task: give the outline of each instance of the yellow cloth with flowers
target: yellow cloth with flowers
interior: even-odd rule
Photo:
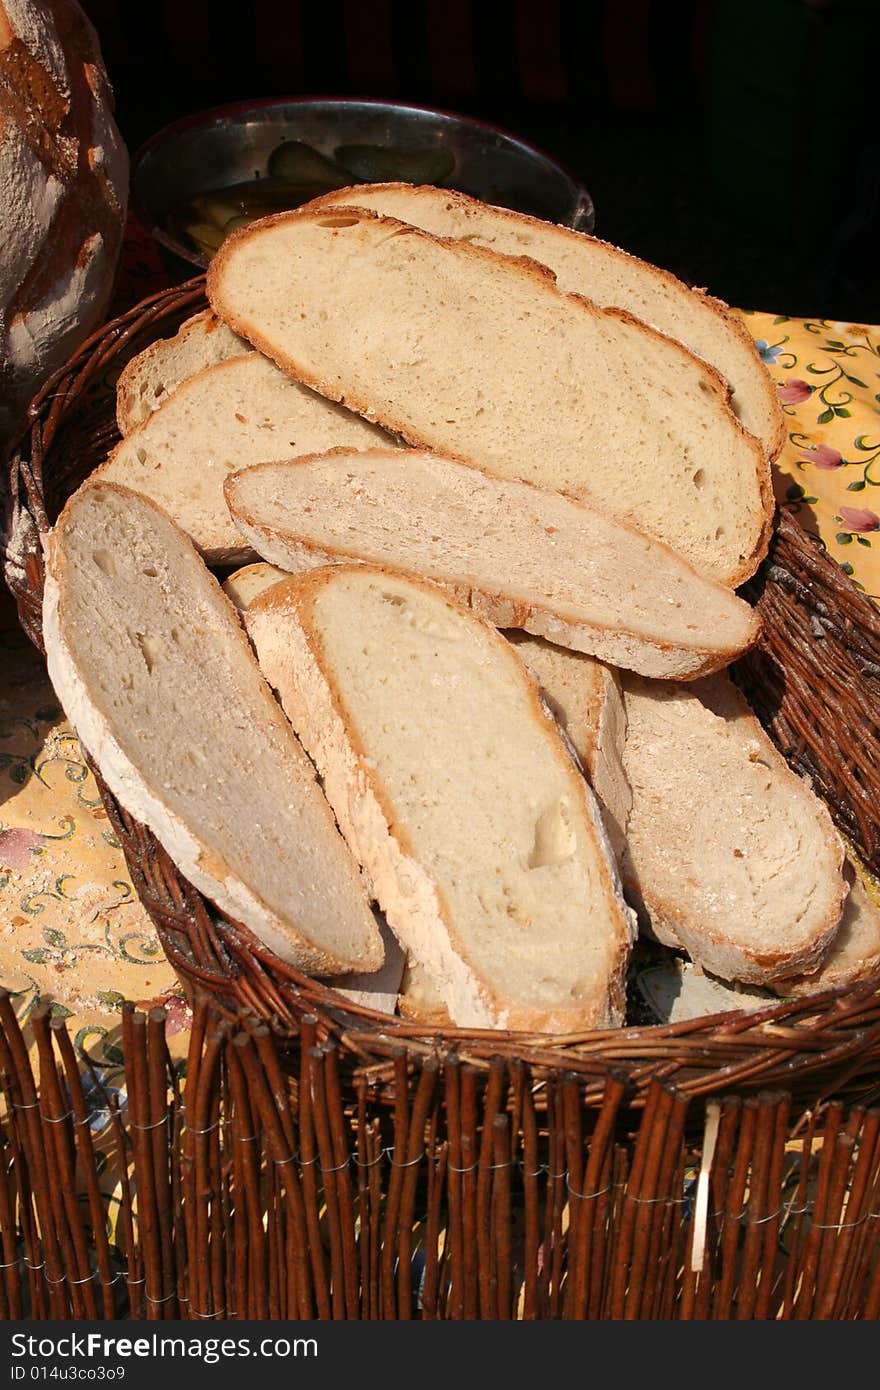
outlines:
[[[777,501],[791,511],[806,528],[821,537],[828,550],[859,588],[876,600],[880,599],[880,327],[820,320],[798,320],[762,313],[742,314],[776,386],[788,426],[787,440],[773,471]]]

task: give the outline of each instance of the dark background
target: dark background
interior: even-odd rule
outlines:
[[[207,0],[81,0],[98,31],[116,97],[118,122],[131,152],[159,126],[198,109],[258,96],[336,95],[387,96],[463,111],[496,122],[537,143],[569,165],[589,187],[597,208],[596,232],[742,307],[802,316],[880,323],[880,143],[876,134],[880,117],[880,0],[286,0],[259,0],[235,7]]]

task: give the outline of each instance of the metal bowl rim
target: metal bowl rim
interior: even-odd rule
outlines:
[[[595,220],[595,208],[589,190],[567,165],[535,144],[496,124],[455,110],[405,101],[398,102],[372,97],[316,95],[258,98],[225,104],[185,115],[163,126],[137,148],[131,159],[131,202],[139,219],[154,238],[170,252],[201,270],[205,270],[205,262],[166,232],[147,210],[140,195],[138,172],[147,157],[160,148],[172,137],[200,127],[206,127],[251,112],[256,113],[274,107],[299,106],[366,106],[401,113],[409,112],[436,117],[473,128],[504,140],[561,173],[571,186],[580,208],[588,211],[591,230]]]

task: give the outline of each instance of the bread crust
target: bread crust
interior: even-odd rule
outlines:
[[[184,322],[173,337],[155,341],[130,360],[123,369],[117,381],[116,394],[116,421],[120,433],[124,438],[146,421],[157,407],[152,404],[146,414],[143,410],[140,384],[171,349],[184,347],[190,339],[200,336],[206,339],[220,327],[225,327],[211,309],[205,309]],[[171,384],[175,390],[199,370],[218,363],[212,359],[182,376]],[[241,342],[241,356],[252,350],[247,343]],[[159,399],[164,400],[170,392],[166,390]]]
[[[67,569],[59,538],[79,494],[73,494],[47,541],[43,625],[47,664],[53,687],[75,731],[120,805],[152,831],[185,877],[226,915],[252,933],[280,958],[304,973],[323,975],[380,967],[384,955],[379,935],[365,899],[364,922],[369,924],[368,947],[362,960],[348,960],[305,938],[290,921],[280,918],[251,887],[238,879],[219,853],[162,801],[121,748],[109,717],[90,693],[64,637],[64,591]],[[205,570],[205,582],[217,604],[226,609],[248,660],[254,661],[236,611],[214,577]],[[85,487],[106,490],[123,499],[137,496],[116,483],[89,483]],[[277,706],[264,680],[258,683],[259,699],[277,720]],[[138,496],[137,500],[154,509],[183,537],[173,520],[155,504]],[[336,833],[328,810],[328,830]]]
[[[225,323],[297,380],[405,440],[411,446],[433,450],[436,443],[390,411],[377,410],[375,401],[350,392],[290,354],[279,349],[253,319],[233,309],[224,299],[223,280],[226,266],[240,242],[271,231],[273,227],[297,220],[315,219],[311,204],[299,210],[274,214],[249,227],[240,228],[226,238],[212,260],[207,274],[207,293],[211,305]],[[691,364],[698,364],[730,426],[753,455],[758,504],[750,550],[719,579],[733,589],[752,575],[768,552],[774,516],[772,482],[767,456],[759,441],[745,430],[730,406],[730,387],[715,368],[680,343],[623,310],[602,308],[582,295],[566,294],[565,299],[581,305],[588,312],[631,324]],[[392,217],[383,218],[369,210],[351,206],[333,206],[334,215],[381,223],[394,228],[392,235],[406,235],[443,248],[455,256],[476,257],[493,266],[502,261],[536,284],[557,289],[554,272],[530,257],[510,257],[460,240],[437,237]],[[456,461],[469,466],[471,460],[444,447],[443,452]],[[624,519],[637,526],[638,522],[630,512]]]
[[[110,301],[123,234],[128,195],[129,156],[113,116],[113,100],[95,28],[81,5],[62,0],[50,4],[19,1],[0,8],[0,231],[4,253],[0,259],[0,435],[6,443],[12,430],[25,423],[24,409],[37,390],[101,322]]]
[[[837,932],[844,894],[837,908],[832,910],[823,930],[802,950],[794,952],[752,950],[726,942],[702,925],[697,927],[676,905],[652,893],[650,908],[651,933],[664,945],[684,950],[690,958],[721,979],[750,984],[771,986],[791,976],[798,976],[819,967]],[[624,870],[624,880],[629,892],[635,897],[635,889],[632,881]]]
[[[741,647],[711,650],[695,642],[692,647],[671,643],[658,636],[623,629],[617,624],[575,618],[561,609],[479,587],[473,578],[467,584],[431,577],[465,606],[497,628],[519,628],[573,650],[593,655],[610,665],[632,669],[656,679],[693,680],[723,668],[755,643],[761,631],[758,613],[711,579],[692,571],[697,581],[725,594],[748,611],[748,624]],[[224,492],[232,519],[249,546],[268,561],[282,568],[292,565],[299,572],[329,564],[357,562],[372,566],[378,563],[360,551],[355,541],[345,548],[328,546],[262,523],[237,500],[239,479],[280,466],[269,462],[230,474],[224,484]],[[505,479],[449,455],[452,462],[503,485],[510,483],[532,489],[539,503],[545,490],[528,481]],[[304,455],[284,466],[295,466],[336,457],[352,457],[352,450],[343,447],[312,455]],[[650,540],[670,562],[690,568],[684,559],[661,541]],[[383,561],[381,568],[413,577],[413,571]],[[358,450],[360,457],[386,457],[386,449]],[[614,522],[623,533],[637,529],[624,522]],[[568,498],[571,504],[591,510],[586,504]]]
[[[620,247],[593,235],[495,205],[487,205],[493,216],[516,227],[524,225],[549,241],[558,240],[564,244],[577,246],[585,242],[600,249],[613,260],[636,267],[661,281],[678,296],[696,299],[700,306],[713,316],[722,330],[735,338],[752,368],[752,379],[762,400],[767,419],[766,430],[758,435],[771,461],[777,457],[787,437],[786,424],[776,389],[744,324],[725,302],[701,288],[690,287],[665,268],[653,265]],[[369,193],[400,192],[412,197],[426,196],[434,200],[440,197],[448,207],[458,210],[467,218],[486,206],[458,190],[438,189],[429,185],[408,185],[400,183],[369,185]],[[315,211],[358,206],[358,197],[363,198],[366,190],[361,186],[354,185],[319,196],[304,207]],[[664,334],[676,341],[675,335],[670,332]],[[694,355],[700,356],[696,349],[690,348]],[[540,255],[531,257],[540,262]],[[658,332],[665,331],[654,325]]]
[[[816,971],[776,981],[771,986],[778,994],[788,997],[803,997],[826,989],[855,983],[876,976],[880,971],[880,889],[875,883],[872,894],[851,863],[847,861],[844,875],[850,887],[840,924]],[[853,958],[845,949],[838,950],[838,944],[845,948],[845,934],[852,932],[859,942],[859,954]]]
[[[404,945],[430,972],[437,973],[437,941],[449,943],[443,954],[443,969],[453,977],[453,988],[466,1003],[467,1017],[459,1016],[461,1026],[500,1028],[529,1032],[577,1033],[597,1027],[618,1026],[624,1018],[626,964],[634,927],[632,914],[624,901],[597,805],[584,779],[577,775],[559,738],[552,741],[553,752],[570,776],[573,797],[579,802],[604,853],[598,862],[606,898],[612,905],[617,937],[609,978],[591,1007],[536,1009],[502,999],[469,963],[444,894],[419,863],[404,826],[400,824],[376,770],[348,720],[342,696],[328,673],[331,665],[310,615],[318,592],[338,571],[318,570],[274,586],[256,598],[246,613],[246,625],[261,653],[275,640],[294,651],[297,689],[287,680],[278,695],[324,778],[327,792],[344,835],[371,881],[377,899],[389,923]],[[523,683],[536,720],[555,733],[555,724],[544,706],[537,684],[519,660],[511,668]],[[283,617],[291,619],[274,640],[259,630],[259,623]],[[425,579],[408,580],[428,592],[440,593],[455,607],[455,600]],[[374,565],[360,569],[383,578],[395,577],[393,572]],[[504,642],[488,623],[479,624],[499,642]]]
[[[842,874],[845,850],[824,803],[814,797],[818,828],[830,863],[836,865],[837,878],[828,884],[828,906],[824,919],[815,925],[811,936],[794,949],[732,941],[706,920],[697,920],[667,894],[672,884],[663,885],[640,877],[631,849],[634,814],[627,847],[621,862],[621,874],[629,899],[639,906],[641,920],[661,944],[685,950],[692,960],[723,980],[770,986],[776,981],[814,970],[822,961],[838,930],[848,889]],[[792,790],[805,795],[813,795],[802,785],[764,731],[735,686],[723,679],[722,707],[734,713],[761,747],[766,764],[791,781]],[[634,789],[638,781],[625,749],[624,762]],[[633,724],[632,705],[626,702],[630,728]]]
[[[414,983],[412,965],[408,962],[404,970],[397,999],[397,1010],[400,1015],[410,1021],[425,1024],[433,1028],[444,1029],[455,1026],[442,1000],[432,995],[430,1002],[420,997],[419,989],[425,987],[425,981],[421,978]]]

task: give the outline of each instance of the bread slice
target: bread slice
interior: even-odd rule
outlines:
[[[254,599],[261,593],[275,584],[289,577],[289,572],[262,561],[256,561],[233,572],[222,583],[223,590],[239,612],[243,613]]]
[[[412,959],[407,959],[402,976],[397,1002],[397,1010],[402,1017],[415,1022],[423,1022],[435,1028],[446,1028],[454,1025],[444,1001],[425,970]]]
[[[515,627],[651,676],[689,678],[725,665],[758,636],[756,612],[727,589],[700,575],[667,547],[567,497],[512,479],[499,477],[424,451],[375,450],[338,452],[242,470],[227,478],[224,495],[244,542],[274,565],[294,571],[350,558],[441,582],[477,612],[499,627]]]
[[[624,852],[626,828],[632,804],[632,794],[623,765],[626,718],[620,681],[616,671],[596,659],[515,630],[507,630],[505,634],[538,682],[552,713],[572,746],[597,798],[605,829],[616,859]]]
[[[723,981],[678,954],[664,951],[662,957],[640,967],[635,964],[633,971],[635,985],[657,1024],[674,1024],[697,1018],[765,1009],[780,1002],[770,987]]]
[[[223,496],[223,482],[230,471],[250,463],[344,445],[357,448],[390,441],[382,431],[298,383],[256,352],[207,367],[184,382],[152,415],[123,439],[92,477],[126,486],[157,502],[185,530],[209,563],[239,563],[254,556],[230,519]]]
[[[732,587],[752,573],[767,549],[773,506],[767,457],[758,440],[746,433],[728,405],[728,388],[715,371],[678,344],[619,310],[606,310],[557,289],[550,272],[533,262],[505,257],[462,241],[443,241],[395,220],[353,210],[299,211],[267,218],[229,236],[211,263],[207,287],[213,307],[228,324],[298,379],[417,444],[505,476],[525,479],[586,501],[670,544],[702,572]]]
[[[315,213],[348,204],[405,222],[442,238],[465,238],[472,244],[511,256],[528,256],[551,269],[561,290],[581,295],[599,306],[623,309],[688,347],[692,352],[712,365],[732,385],[732,406],[746,429],[758,438],[772,459],[786,440],[785,424],[776,388],[747,329],[722,301],[689,287],[669,273],[595,237],[499,207],[491,206],[456,191],[398,183],[364,185],[336,190],[308,204]]]
[[[617,1024],[623,1019],[623,981],[632,928],[592,794],[570,758],[536,685],[508,642],[436,586],[364,566],[335,566],[278,584],[251,603],[245,619],[260,662],[324,780],[327,797],[389,923],[409,954],[428,972],[456,1024],[560,1032]]]
[[[644,681],[622,674],[627,723],[623,763],[634,795],[621,871],[626,890],[661,943],[684,949],[691,959],[722,979],[762,985],[812,969],[819,964],[840,923],[847,888],[842,875],[844,848],[823,802],[789,769],[726,674],[684,687]]]
[[[626,723],[622,692],[616,671],[601,662],[512,628],[504,633],[539,684],[544,699],[587,776],[596,795],[608,838],[617,860],[622,852],[632,796],[622,765]],[[264,562],[256,562],[231,574],[221,586],[241,613],[261,594],[288,577],[284,570]]]
[[[211,310],[205,310],[188,319],[173,337],[158,340],[129,361],[117,380],[117,422],[120,433],[125,436],[150,416],[184,380],[207,367],[236,356],[244,355],[253,351],[250,344],[228,329]]]
[[[860,876],[847,860],[844,874],[849,890],[841,920],[830,946],[817,971],[776,982],[774,987],[778,993],[787,996],[802,996],[829,988],[850,984],[880,975],[880,886]]]
[[[396,1013],[398,997],[405,969],[406,957],[399,943],[381,916],[378,924],[384,951],[384,961],[379,970],[370,972],[353,972],[327,978],[326,984],[356,1005],[392,1015]]]
[[[597,797],[605,829],[619,863],[625,848],[625,833],[633,800],[622,757],[627,722],[619,675],[603,663],[513,629],[504,633],[538,681],[546,702],[582,764]],[[666,1022],[729,1008],[754,1007],[772,997],[767,989],[786,996],[796,996],[865,979],[880,972],[880,889],[867,886],[846,860],[843,874],[849,889],[841,919],[816,972],[779,980],[761,988],[730,984],[698,969],[698,981],[705,981],[706,999],[678,1005]],[[397,1010],[409,1019],[443,1027],[451,1023],[445,1006],[434,992],[424,971],[411,961],[404,967]],[[285,571],[261,561],[232,574],[222,587],[242,612],[262,592],[289,577]],[[671,956],[669,969],[683,965],[692,972],[695,967]],[[389,1007],[384,1000],[373,1007]]]
[[[121,806],[152,830],[186,878],[222,910],[245,926],[281,959],[310,974],[377,969],[384,958],[380,937],[358,869],[337,829],[312,767],[262,677],[238,617],[184,534],[153,502],[119,486],[87,482],[68,502],[49,538],[43,623],[49,674],[65,713]]]

